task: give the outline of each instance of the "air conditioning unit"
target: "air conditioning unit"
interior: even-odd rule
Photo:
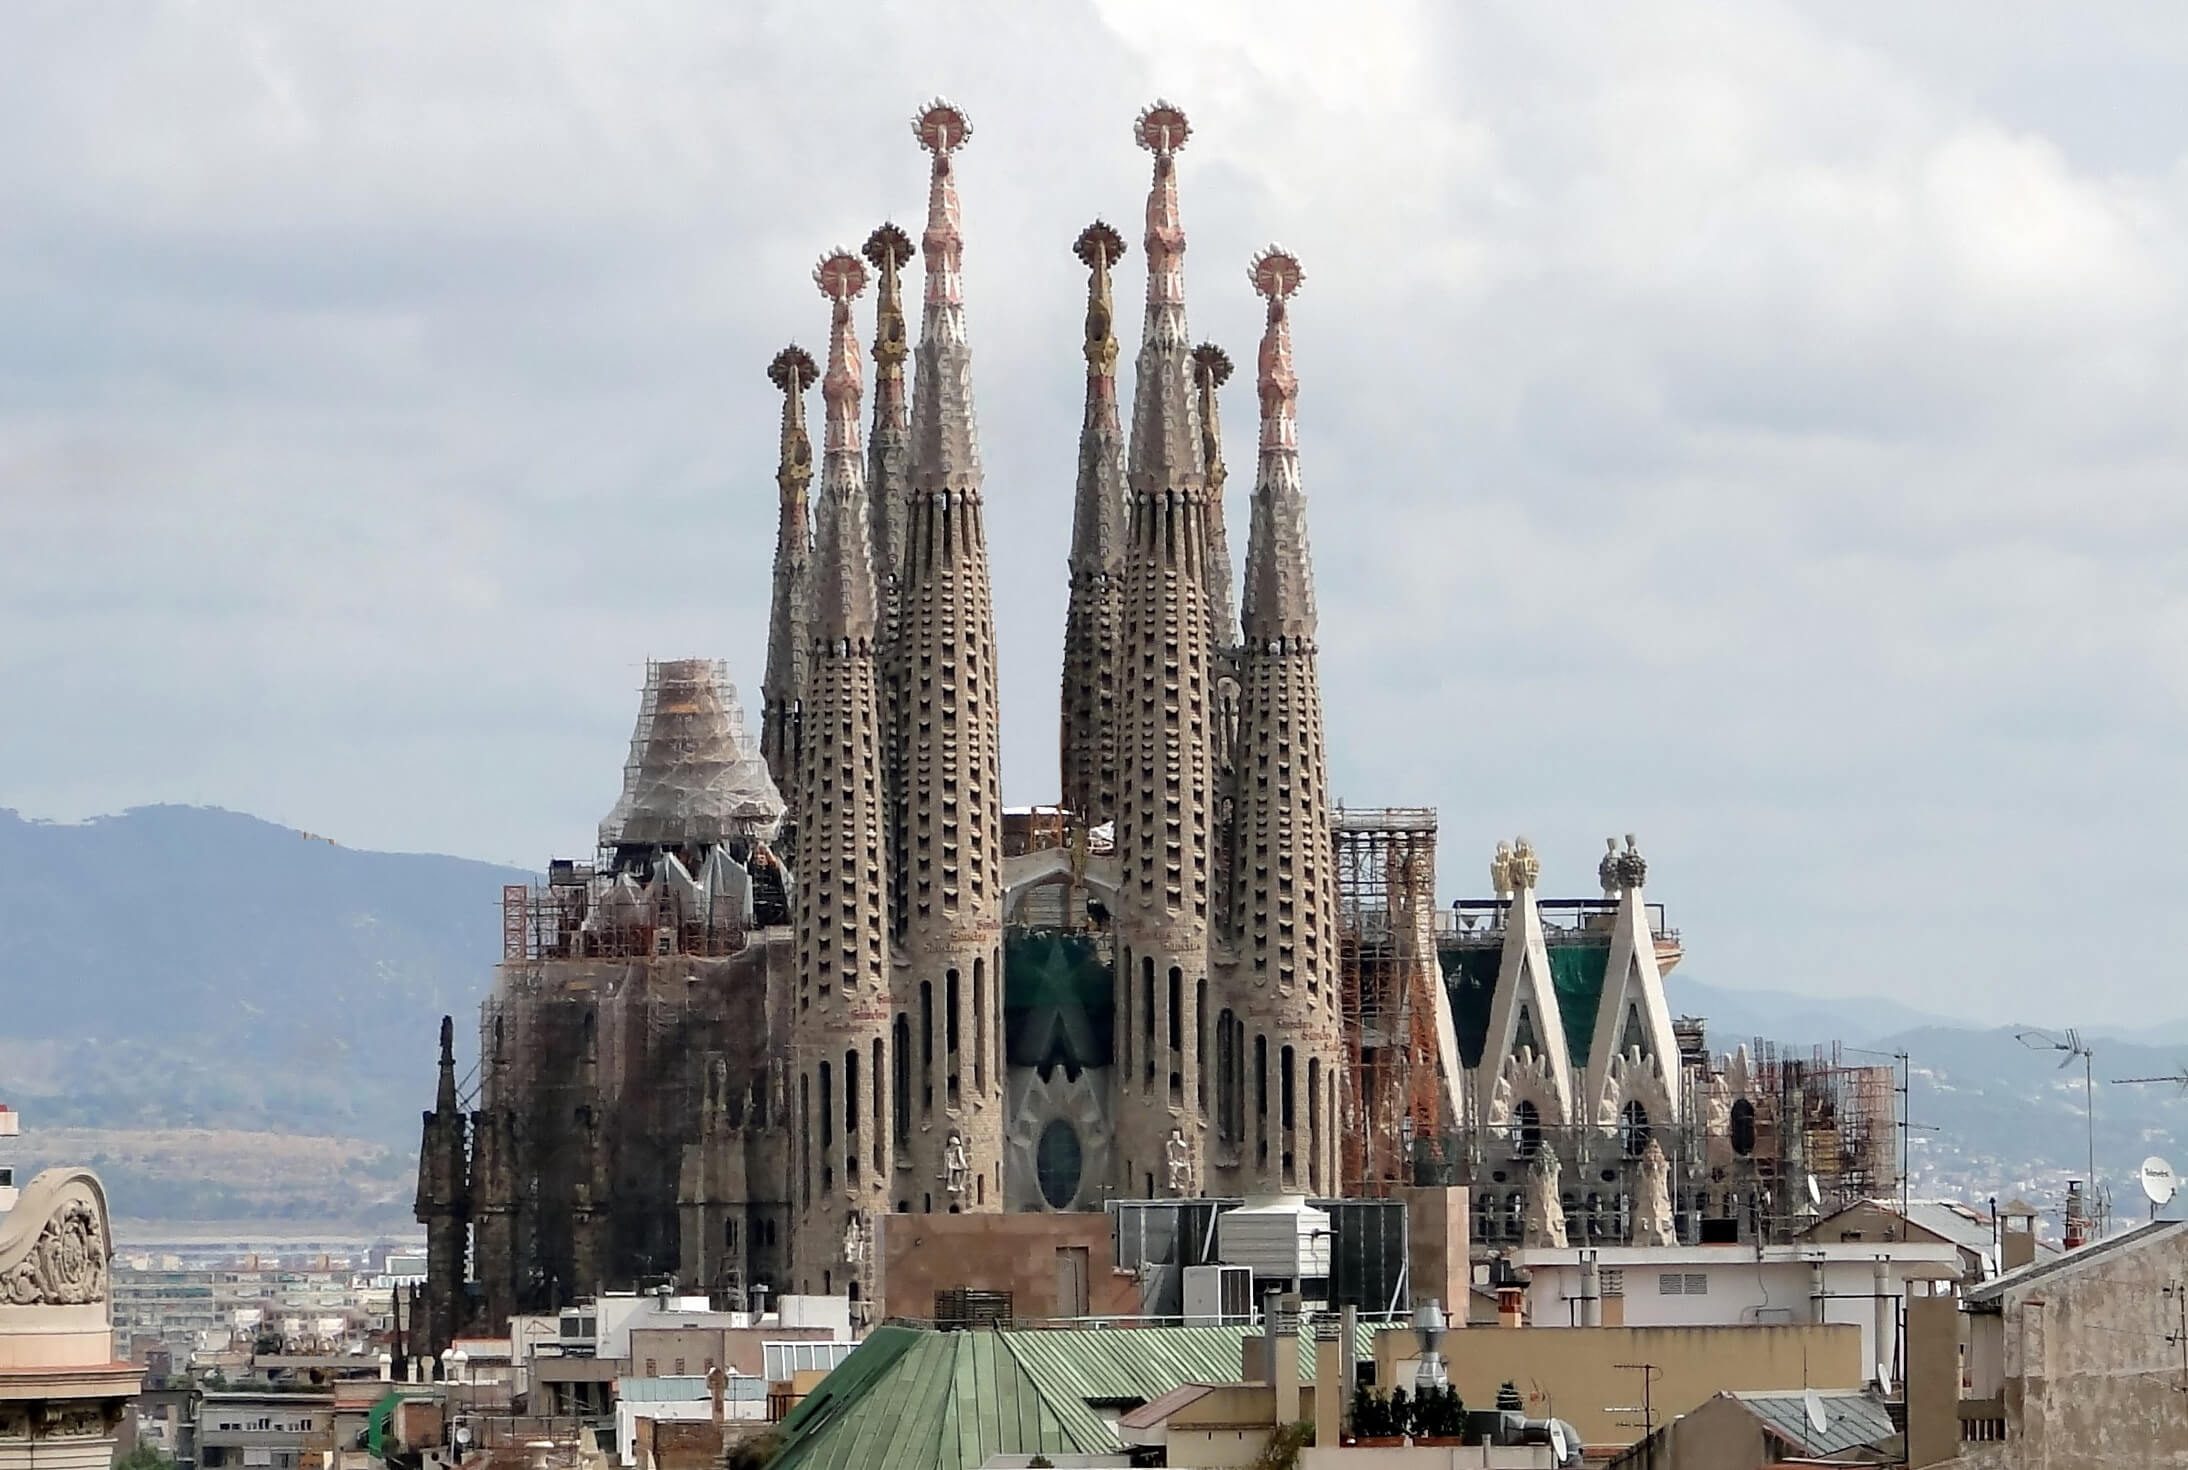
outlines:
[[[1226,1326],[1252,1323],[1254,1311],[1253,1273],[1250,1267],[1235,1265],[1203,1265],[1186,1267],[1183,1272],[1183,1317],[1186,1326]]]

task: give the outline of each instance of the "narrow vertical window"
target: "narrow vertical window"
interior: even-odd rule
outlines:
[[[922,980],[920,990],[921,1067],[922,1115],[930,1115],[933,1107],[933,1070],[935,1041],[932,984]]]
[[[945,1066],[947,1107],[956,1111],[961,1105],[960,1078],[960,972],[953,968],[945,973]]]
[[[894,1106],[893,1128],[895,1144],[900,1148],[908,1144],[910,1129],[911,1098],[910,1085],[910,1029],[908,1015],[898,1011],[892,1029]]]
[[[1142,957],[1142,1016],[1141,1037],[1143,1057],[1143,1080],[1146,1087],[1152,1088],[1156,1073],[1155,991],[1154,964],[1152,957]]]
[[[1208,983],[1205,975],[1196,979],[1194,1017],[1196,1092],[1196,1104],[1203,1121],[1208,1117],[1210,1082],[1209,1077],[1210,1059],[1209,1054],[1208,1029],[1211,1023],[1208,1011]]]
[[[986,1093],[987,1059],[987,1013],[985,980],[986,966],[984,958],[975,957],[972,971],[972,998],[974,1021],[974,1090],[976,1095],[984,1097]]]

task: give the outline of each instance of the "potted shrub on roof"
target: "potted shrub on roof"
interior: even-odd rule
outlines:
[[[1393,1422],[1391,1405],[1364,1384],[1356,1388],[1351,1407],[1351,1442],[1364,1447],[1395,1446],[1402,1442],[1402,1436]]]

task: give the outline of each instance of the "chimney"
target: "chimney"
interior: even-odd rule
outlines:
[[[1336,1338],[1320,1332],[1316,1345],[1315,1381],[1313,1403],[1314,1445],[1320,1449],[1341,1445],[1344,1429],[1343,1418],[1349,1407],[1353,1378],[1353,1348],[1357,1333],[1357,1307],[1348,1304],[1340,1309]]]
[[[1518,1328],[1524,1326],[1525,1308],[1525,1290],[1517,1285],[1504,1285],[1497,1288],[1497,1305],[1498,1327],[1503,1328]]]
[[[1959,1405],[1960,1385],[1958,1301],[1948,1289],[1921,1296],[1909,1295],[1906,1301],[1908,1361],[1903,1390],[1906,1409],[1906,1464],[1914,1468],[1952,1460],[1960,1453]]]
[[[2000,1271],[2010,1271],[2032,1263],[2035,1258],[2035,1218],[2033,1210],[2016,1201],[2006,1206],[2001,1218],[2000,1245]]]
[[[2071,1180],[2068,1185],[2064,1209],[2063,1249],[2070,1252],[2088,1243],[2089,1223],[2082,1180]]]
[[[1584,1252],[1581,1260],[1580,1307],[1580,1325],[1587,1327],[1601,1327],[1602,1323],[1601,1276],[1597,1252]]]
[[[1291,1423],[1298,1416],[1299,1398],[1299,1363],[1297,1345],[1297,1317],[1300,1299],[1295,1295],[1279,1298],[1272,1295],[1268,1337],[1270,1374],[1274,1403],[1274,1424],[1280,1427]]]

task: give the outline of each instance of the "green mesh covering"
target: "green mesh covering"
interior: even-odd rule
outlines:
[[[1093,936],[1050,929],[1010,926],[1004,936],[1004,998],[1007,1063],[1028,1068],[1060,1063],[1072,1069],[1110,1066],[1113,1052],[1113,970],[1104,948]]]
[[[1584,1066],[1588,1059],[1608,963],[1609,942],[1590,938],[1548,944],[1552,983],[1559,1006],[1571,1060],[1575,1066]],[[1439,956],[1463,1065],[1471,1069],[1481,1065],[1502,954],[1496,946],[1440,946]]]

